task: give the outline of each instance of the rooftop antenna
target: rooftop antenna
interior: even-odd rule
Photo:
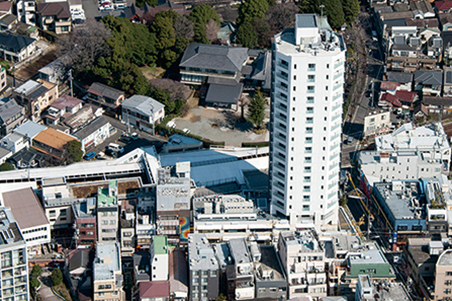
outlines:
[[[326,6],[322,4],[320,5],[321,11],[321,17],[323,20],[323,8]]]

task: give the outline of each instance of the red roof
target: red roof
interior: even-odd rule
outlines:
[[[417,92],[412,92],[399,90],[398,92],[397,90],[395,96],[397,97],[399,101],[404,102],[410,102],[410,103],[414,102],[415,99],[417,95]]]
[[[147,281],[139,283],[140,299],[145,298],[149,298],[168,297],[170,294],[169,282],[167,281]]]
[[[401,107],[402,104],[401,103],[397,98],[397,97],[389,93],[383,93],[381,97],[382,102],[383,101],[386,101],[392,104],[394,108],[395,107]]]
[[[435,5],[439,11],[448,10],[450,10],[452,7],[452,1],[434,1]]]
[[[55,100],[51,107],[53,107],[60,110],[67,108],[65,107],[73,108],[82,103],[82,100],[79,99],[66,94],[62,96]]]
[[[380,87],[381,90],[393,90],[395,91],[401,84],[396,82],[390,81],[382,81]]]
[[[4,2],[0,2],[0,12],[8,12],[10,11],[12,6],[12,2],[8,1],[2,1]]]

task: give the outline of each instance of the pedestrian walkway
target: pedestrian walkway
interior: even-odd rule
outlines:
[[[41,282],[41,287],[40,292],[41,296],[44,301],[61,301],[61,299],[54,294],[51,289],[51,281],[50,277],[51,273],[49,272],[44,272],[42,273]]]

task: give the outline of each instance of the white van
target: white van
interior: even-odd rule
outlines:
[[[107,147],[113,151],[120,153],[123,153],[124,152],[124,148],[123,147],[119,145],[114,143],[110,143]]]

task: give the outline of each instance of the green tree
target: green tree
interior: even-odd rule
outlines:
[[[216,11],[209,5],[204,4],[195,7],[190,13],[189,18],[194,24],[194,41],[206,44],[211,44],[207,37],[206,32],[206,25],[210,20],[214,20],[220,26],[220,20],[218,16]]]
[[[151,6],[156,6],[158,4],[158,0],[136,0],[136,6],[141,7],[146,3]]]
[[[30,281],[30,286],[35,289],[37,289],[40,285],[39,279],[38,281],[36,278],[31,278]]]
[[[257,45],[258,38],[257,34],[252,25],[250,22],[246,22],[241,24],[238,28],[236,37],[237,41],[237,43],[242,44],[244,47],[253,48]]]
[[[264,17],[267,10],[271,4],[271,2],[267,0],[246,0],[240,5],[239,10],[239,15],[237,20],[237,24],[240,25],[246,22],[253,23],[257,19],[265,18]]]
[[[356,19],[359,13],[360,8],[359,4],[359,0],[342,0],[342,4],[345,20],[348,24],[352,24]]]
[[[34,265],[31,272],[31,277],[37,278],[41,276],[42,268],[40,265]]]
[[[66,145],[66,162],[69,164],[76,162],[80,162],[82,158],[83,154],[83,152],[81,149],[81,143],[77,140],[71,140],[73,141],[69,141]]]
[[[221,292],[219,296],[217,296],[216,301],[226,301],[227,300],[226,296],[224,296]]]
[[[0,171],[6,171],[13,170],[15,169],[13,165],[7,162],[3,163],[0,166]]]
[[[61,284],[63,280],[63,276],[61,270],[59,268],[55,268],[52,270],[51,277],[50,276],[52,283],[53,286],[57,286]]]
[[[251,121],[259,130],[262,126],[264,121],[265,115],[265,103],[266,105],[265,99],[259,87],[255,91],[248,109],[248,120]]]
[[[299,10],[300,8],[300,13],[313,13],[320,14],[321,12],[320,7],[321,3],[320,0],[301,0],[298,2]]]
[[[322,4],[325,6],[323,10],[325,15],[328,17],[328,22],[330,26],[334,29],[338,29],[345,23],[344,12],[342,6],[341,0],[322,0]]]

